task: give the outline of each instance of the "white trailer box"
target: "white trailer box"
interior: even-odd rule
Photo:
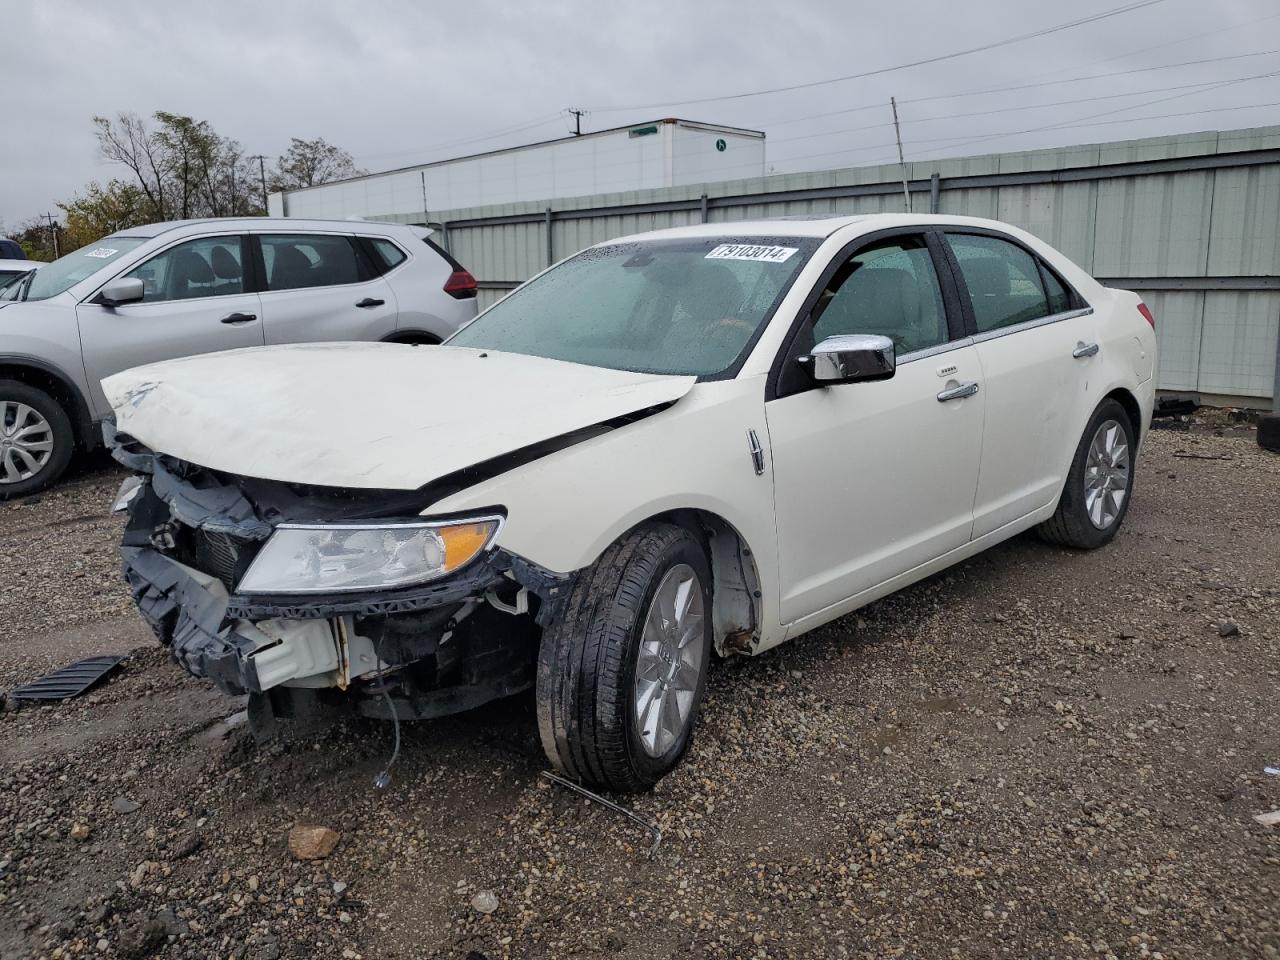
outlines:
[[[765,168],[765,136],[763,132],[670,118],[359,177],[271,195],[269,206],[271,216],[344,219],[355,217],[412,217],[436,211],[523,201],[543,200],[763,176]]]

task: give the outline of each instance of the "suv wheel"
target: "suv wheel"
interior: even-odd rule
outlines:
[[[0,379],[0,500],[23,496],[43,489],[55,481],[66,469],[74,449],[74,436],[69,418],[60,405],[46,393],[19,381]]]
[[[703,546],[687,530],[669,523],[645,524],[613,545],[578,579],[559,618],[545,629],[540,648],[537,675],[537,711],[543,747],[554,766],[571,777],[606,790],[632,792],[648,789],[677,765],[689,746],[703,693],[712,643],[710,572]]]

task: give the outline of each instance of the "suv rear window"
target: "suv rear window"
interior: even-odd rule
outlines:
[[[379,262],[379,273],[383,273],[391,270],[407,259],[407,254],[394,242],[385,238],[372,237],[364,239],[370,244]]]

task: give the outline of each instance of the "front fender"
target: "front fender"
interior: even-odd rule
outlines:
[[[751,429],[767,444],[763,401],[764,375],[738,380],[701,383],[667,410],[554,453],[442,499],[427,509],[426,514],[446,514],[497,506],[505,507],[508,516],[498,541],[503,548],[558,573],[569,573],[593,564],[606,547],[642,521],[669,511],[695,509],[713,513],[737,530],[754,556],[761,592],[761,631],[766,640],[778,630],[777,557],[771,462],[766,449],[764,474],[756,474],[747,435]]]

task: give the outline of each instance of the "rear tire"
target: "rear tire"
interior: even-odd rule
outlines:
[[[53,484],[67,468],[74,450],[75,440],[70,420],[63,408],[48,394],[23,382],[14,380],[0,380],[0,501],[33,494]]]
[[[571,778],[613,792],[636,792],[649,789],[678,764],[689,745],[703,694],[712,641],[710,572],[703,546],[686,529],[667,523],[652,523],[638,528],[613,545],[577,579],[559,618],[544,629],[537,666],[537,706],[539,729],[544,750],[555,768]]]
[[[1047,542],[1079,549],[1096,549],[1110,542],[1122,524],[1130,502],[1134,481],[1136,458],[1136,430],[1123,406],[1113,399],[1105,399],[1095,411],[1078,444],[1055,515],[1037,527],[1038,534]]]

